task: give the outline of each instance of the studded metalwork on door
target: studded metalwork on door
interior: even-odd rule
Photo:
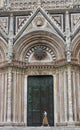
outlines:
[[[27,100],[27,125],[30,126],[40,126],[42,125],[43,113],[45,111],[47,111],[48,115],[49,125],[52,126],[54,125],[54,114],[53,110],[54,112],[53,107],[53,77],[51,76],[44,75],[42,76],[29,76],[28,79]]]

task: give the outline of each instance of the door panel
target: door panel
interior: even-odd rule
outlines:
[[[43,112],[46,111],[47,111],[48,115],[49,125],[53,126],[54,124],[54,120],[53,105],[53,78],[52,76],[48,76],[42,75],[44,76],[29,76],[28,79],[28,84],[27,103],[28,104],[27,109],[27,122],[28,126],[41,126],[42,124]]]

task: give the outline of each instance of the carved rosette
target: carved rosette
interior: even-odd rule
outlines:
[[[39,60],[41,60],[46,56],[46,52],[44,48],[45,47],[38,45],[40,46],[37,46],[34,52],[35,57]]]

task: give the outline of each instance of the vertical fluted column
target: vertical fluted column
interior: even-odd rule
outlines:
[[[74,110],[74,120],[77,121],[77,112],[76,99],[76,91],[77,93],[76,89],[77,90],[76,86],[77,88],[76,81],[76,77],[77,79],[76,74],[76,72],[74,70],[73,75],[73,104],[74,108],[73,106]]]
[[[69,111],[69,114],[68,112],[69,118],[69,122],[73,122],[73,116],[72,103],[72,93],[71,80],[71,66],[68,66],[68,103],[69,109],[68,107]]]
[[[67,79],[66,71],[64,71],[64,114],[65,122],[67,122],[67,83],[66,85],[67,82],[66,77]]]
[[[24,89],[24,120],[26,126],[27,124],[27,75],[25,76]]]
[[[7,110],[6,112],[7,108],[7,104],[6,106],[7,102],[7,83],[8,85],[7,80],[7,72],[5,72],[4,77],[4,92],[5,90],[4,95],[5,95],[4,98],[4,122],[6,122],[6,118]]]
[[[4,100],[3,102],[4,92],[4,74],[1,74],[2,78],[0,79],[2,80],[1,83],[2,84],[1,88],[0,92],[1,90],[1,122],[3,122],[3,110],[4,110],[3,106]]]
[[[11,122],[11,96],[12,82],[12,69],[10,66],[8,69],[8,81],[7,94],[7,122]],[[7,57],[8,63],[11,63],[13,58],[13,14],[10,14],[10,24],[9,29],[8,42],[8,50]]]
[[[8,70],[8,81],[7,94],[7,122],[11,122],[11,95],[12,81],[12,68],[9,67]]]
[[[13,122],[16,122],[16,87],[17,81],[17,77],[16,70],[13,74],[13,85],[14,89],[13,94]]]
[[[56,90],[57,82],[57,74],[55,77],[53,74],[54,80],[54,125],[56,125],[57,119],[57,88]]]
[[[59,71],[59,92],[60,104],[60,124],[62,121],[62,101],[61,97],[62,91],[62,78],[61,71]]]

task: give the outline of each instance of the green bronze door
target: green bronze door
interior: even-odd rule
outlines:
[[[42,76],[29,76],[28,79],[27,100],[27,122],[28,126],[41,126],[42,124],[43,112],[46,111],[47,111],[48,115],[48,117],[49,125],[52,126],[54,125],[54,114],[53,110],[54,112],[53,107],[53,78],[52,76],[48,76],[44,75]]]

